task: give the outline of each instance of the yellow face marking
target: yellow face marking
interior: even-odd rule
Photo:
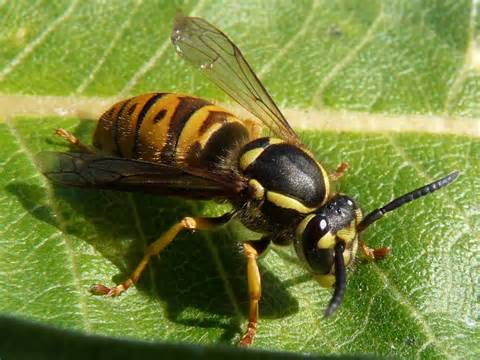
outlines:
[[[265,190],[263,186],[255,179],[251,179],[250,181],[249,179],[249,184],[254,190],[254,194],[255,199],[260,200],[262,200],[263,199],[265,194]]]
[[[314,275],[315,280],[317,280],[321,287],[330,288],[334,285],[336,280],[335,275],[331,274],[328,274],[324,275]]]
[[[355,259],[358,248],[358,239],[355,239],[352,244],[351,250],[350,253],[351,256],[350,261],[351,262]],[[349,263],[346,263],[346,265],[349,265]]]
[[[240,168],[241,170],[245,171],[251,163],[252,164],[264,150],[263,148],[255,148],[253,149],[248,151],[244,153],[241,157],[239,162]]]
[[[333,248],[336,243],[335,236],[331,233],[329,232],[326,234],[318,241],[317,246],[320,249],[333,249]]]
[[[307,207],[297,200],[282,194],[268,190],[267,195],[267,199],[271,202],[279,207],[295,210],[295,211],[306,214],[314,211],[317,208],[311,208]]]
[[[343,255],[344,262],[347,266],[349,264],[351,255],[350,252],[350,251],[348,248],[344,250]]]
[[[356,224],[358,224],[362,221],[363,217],[361,210],[358,207],[355,211]]]
[[[337,232],[336,235],[343,240],[348,244],[355,238],[356,234],[355,223],[355,219],[349,226],[342,229]]]

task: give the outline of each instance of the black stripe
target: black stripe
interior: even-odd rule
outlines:
[[[161,157],[161,161],[165,163],[173,163],[175,158],[175,151],[178,143],[178,139],[185,125],[193,114],[202,107],[212,104],[211,103],[202,99],[190,97],[180,97],[180,102],[175,110],[174,114],[173,114],[167,134],[167,139],[165,145],[162,150]]]
[[[219,123],[223,122],[224,123],[231,114],[221,111],[210,111],[207,117],[203,122],[198,131],[198,136],[202,136],[209,128],[211,126],[215,123]]]
[[[118,129],[119,123],[121,120],[122,114],[130,101],[131,100],[125,100],[120,109],[117,115],[115,120],[112,125],[112,130],[111,130],[113,142],[114,142],[116,148],[115,151],[116,155],[121,155],[120,145],[118,139]]]
[[[156,93],[145,103],[139,114],[136,124],[135,132],[134,145],[132,151],[132,158],[137,158],[138,156],[138,149],[140,145],[140,138],[139,134],[141,126],[148,111],[157,101],[158,100],[165,95],[167,94],[164,93]]]
[[[230,161],[232,157],[231,155],[238,146],[247,142],[249,138],[248,130],[241,124],[237,122],[229,123],[223,125],[209,136],[201,151],[195,148],[189,147],[189,155],[195,156],[199,161],[199,166],[210,168],[220,167],[226,160]]]

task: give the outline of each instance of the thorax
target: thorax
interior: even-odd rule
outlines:
[[[329,195],[330,186],[327,174],[321,165],[306,150],[278,139],[265,137],[257,139],[247,144],[241,149],[238,160],[238,169],[246,178],[253,191],[251,201],[240,209],[240,219],[245,225],[253,230],[268,233],[273,233],[291,228],[302,219],[305,215],[314,211],[325,203]]]

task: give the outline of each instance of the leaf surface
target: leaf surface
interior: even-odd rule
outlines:
[[[358,261],[348,275],[348,287],[344,304],[335,316],[325,321],[321,316],[331,294],[310,279],[290,248],[272,249],[261,261],[262,284],[261,317],[255,347],[270,350],[331,355],[358,353],[407,358],[474,358],[480,356],[480,337],[478,313],[478,280],[480,252],[480,158],[479,123],[480,111],[479,2],[458,1],[428,2],[419,1],[261,2],[254,0],[240,3],[128,1],[123,2],[35,1],[0,2],[0,99],[4,105],[0,127],[0,313],[13,316],[12,327],[24,328],[23,318],[56,328],[131,339],[173,342],[176,350],[188,349],[189,344],[235,344],[246,325],[248,301],[244,261],[237,242],[249,236],[235,223],[215,233],[182,234],[150,267],[138,285],[116,300],[92,296],[87,292],[91,283],[123,281],[139,260],[146,246],[185,215],[219,215],[229,206],[140,195],[85,191],[51,186],[40,173],[33,159],[40,150],[64,151],[68,147],[51,133],[58,127],[67,128],[88,143],[95,124],[79,112],[72,116],[67,105],[54,107],[46,116],[41,104],[53,95],[59,105],[90,98],[121,97],[153,91],[177,91],[224,101],[228,98],[177,58],[168,40],[175,11],[204,17],[222,29],[239,46],[282,109],[295,109],[314,114],[312,127],[321,128],[322,110],[332,110],[332,123],[339,112],[352,114],[352,122],[364,121],[366,131],[302,131],[302,139],[331,172],[343,160],[351,166],[337,188],[355,198],[366,213],[408,191],[457,169],[462,173],[453,185],[403,208],[374,225],[363,236],[370,246],[392,246],[392,255],[378,264]],[[407,129],[377,132],[367,120],[369,114],[379,122],[412,116]],[[32,114],[19,115],[18,95],[40,104]],[[432,132],[416,132],[418,116],[432,126]],[[454,124],[459,120],[472,126],[456,133]],[[433,134],[433,130],[450,123],[450,133]],[[39,344],[48,353],[51,347]]]

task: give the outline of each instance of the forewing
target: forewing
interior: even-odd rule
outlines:
[[[249,65],[238,48],[225,34],[203,19],[178,15],[175,19],[173,32],[171,38],[178,54],[183,57],[201,71],[231,97],[260,120],[278,136],[289,142],[299,144],[300,140]]]
[[[37,156],[37,162],[44,174],[53,182],[75,187],[105,189],[136,192],[143,192],[164,195],[170,195],[198,199],[222,198],[229,199],[238,198],[246,186],[243,180],[233,172],[210,172],[204,169],[184,168],[168,165],[137,160],[113,157],[106,157],[93,154],[81,153],[40,152]]]

